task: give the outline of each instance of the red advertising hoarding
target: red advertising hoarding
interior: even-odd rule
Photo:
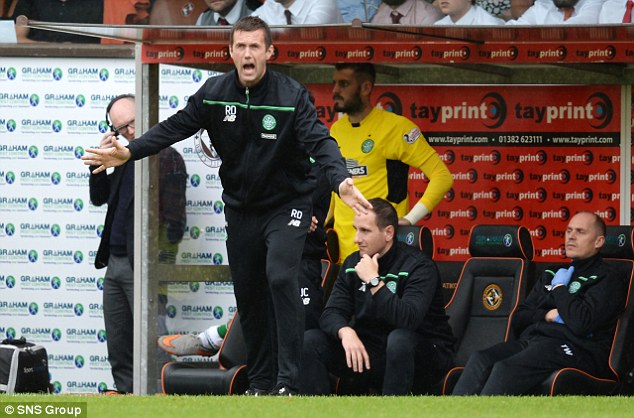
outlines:
[[[431,228],[435,238],[436,260],[462,261],[468,257],[468,234],[473,224],[520,224],[526,226],[533,236],[536,252],[536,261],[549,262],[562,261],[565,257],[563,250],[563,232],[570,217],[580,210],[596,211],[609,224],[618,224],[620,191],[620,86],[445,86],[391,85],[376,87],[372,97],[377,105],[408,117],[417,124],[453,174],[455,184],[445,198],[422,223]],[[310,85],[320,117],[328,126],[339,117],[332,108],[331,85]],[[424,174],[411,169],[409,186],[411,203],[418,201],[427,184]]]

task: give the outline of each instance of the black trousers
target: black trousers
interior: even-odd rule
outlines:
[[[453,391],[453,395],[520,395],[525,394],[548,377],[553,371],[566,367],[578,368],[593,374],[597,373],[600,369],[586,352],[563,340],[538,336],[527,340],[513,341],[497,344],[487,349],[472,354],[467,362],[466,366]]]
[[[247,350],[247,370],[250,387],[267,390],[279,385],[284,385],[297,392],[301,352],[304,328],[304,310],[300,296],[298,278],[302,252],[312,214],[311,200],[309,195],[292,200],[283,206],[264,211],[235,210],[225,207],[228,234],[227,247],[230,268],[234,285],[234,290]]]
[[[323,308],[323,302],[324,294],[321,285],[322,278],[321,273],[321,259],[316,259],[302,258],[299,277],[300,295],[305,311],[305,330],[319,328],[319,321]]]
[[[381,388],[383,395],[406,395],[413,392],[423,393],[435,383],[439,382],[446,373],[453,365],[453,355],[426,340],[418,333],[404,329],[395,329],[388,336],[386,346],[381,349],[366,346],[370,359],[370,370],[355,374],[346,364],[345,352],[340,341],[329,336],[319,329],[306,330],[302,358],[302,372],[300,392],[309,395],[324,395],[331,394],[330,373],[356,386],[352,388],[353,393],[366,394],[369,388]]]

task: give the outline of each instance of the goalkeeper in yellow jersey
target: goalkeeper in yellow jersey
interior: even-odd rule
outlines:
[[[393,204],[399,217],[399,225],[413,225],[433,210],[453,184],[451,173],[435,151],[427,142],[417,126],[407,118],[372,106],[370,98],[375,82],[375,67],[368,63],[337,63],[333,79],[334,110],[347,114],[332,125],[330,134],[337,140],[349,172],[352,176],[358,189],[369,198],[383,198]],[[334,216],[334,228],[338,235],[340,250],[340,260],[344,260],[348,255],[357,250],[354,241],[355,232],[353,226],[354,211],[345,205],[340,198],[334,196],[330,211]],[[419,168],[430,181],[420,200],[410,210],[407,195],[409,166]]]

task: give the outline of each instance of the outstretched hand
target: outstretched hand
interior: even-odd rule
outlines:
[[[368,210],[372,208],[371,204],[367,200],[359,190],[354,184],[354,181],[350,178],[348,178],[339,185],[339,195],[343,202],[347,204],[351,208],[355,211],[356,214],[366,214]]]
[[[111,167],[121,166],[131,158],[131,154],[128,148],[124,146],[113,136],[110,138],[112,146],[107,148],[102,148],[98,149],[92,148],[87,148],[85,155],[81,157],[85,165],[98,166],[98,168],[93,171],[93,174],[97,174]]]

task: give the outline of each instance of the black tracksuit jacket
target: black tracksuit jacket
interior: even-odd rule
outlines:
[[[560,286],[550,292],[547,288],[550,284],[554,275],[560,267],[568,268],[571,264],[547,269],[532,290],[524,303],[519,306],[512,320],[512,327],[516,336],[526,340],[538,336],[552,337],[570,342],[576,347],[589,353],[598,366],[606,367],[618,315],[623,311],[626,291],[624,278],[598,254],[590,258],[572,262],[575,270],[568,286]],[[557,309],[565,324],[545,322],[545,314],[552,309]]]
[[[364,286],[354,270],[355,265],[359,262],[360,256],[358,251],[350,255],[343,263],[329,299],[320,319],[320,328],[330,336],[338,340],[338,330],[345,326],[351,326],[365,345],[376,350],[384,349],[387,343],[387,338],[392,329],[403,328],[418,332],[430,342],[452,353],[455,341],[444,308],[441,282],[435,265],[431,259],[416,249],[400,242],[395,242],[391,249],[379,259],[379,275],[386,284],[373,295],[369,289],[361,290]]]
[[[207,130],[212,143],[223,162],[219,171],[223,188],[223,199],[226,205],[235,210],[255,210],[273,208],[302,195],[308,196],[315,187],[315,176],[311,174],[310,169],[313,159],[324,171],[328,182],[334,190],[349,175],[336,142],[330,135],[328,130],[318,118],[306,88],[291,78],[269,69],[257,85],[247,88],[240,85],[236,70],[223,75],[208,79],[194,95],[190,96],[184,109],[152,128],[145,134],[128,145],[134,159],[139,159],[151,155],[176,142],[194,135],[201,128]]]

